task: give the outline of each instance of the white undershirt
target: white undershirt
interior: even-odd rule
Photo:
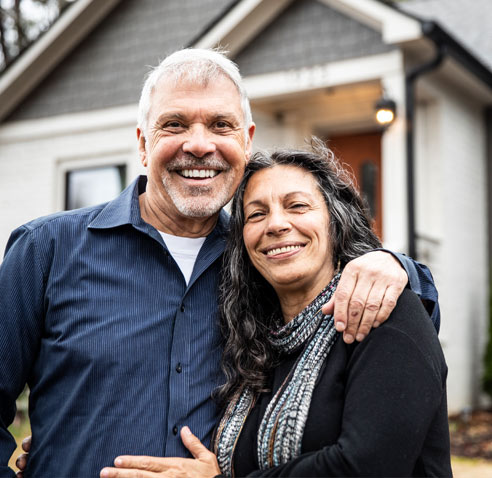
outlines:
[[[159,231],[170,253],[178,265],[184,277],[187,285],[191,277],[195,262],[201,247],[207,237],[191,238],[172,235]]]

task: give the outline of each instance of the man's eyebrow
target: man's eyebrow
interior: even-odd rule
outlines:
[[[158,116],[157,121],[157,123],[161,123],[165,121],[167,121],[171,119],[184,120],[185,116],[182,114],[178,112],[167,112],[169,113],[164,113]]]

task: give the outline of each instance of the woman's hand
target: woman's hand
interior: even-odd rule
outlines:
[[[180,434],[183,443],[193,456],[193,459],[185,458],[164,458],[144,456],[120,456],[115,459],[115,467],[107,467],[101,470],[100,478],[156,478],[160,477],[175,478],[212,478],[221,473],[217,461],[216,456],[205,447],[196,436],[193,435],[188,427],[183,427]]]

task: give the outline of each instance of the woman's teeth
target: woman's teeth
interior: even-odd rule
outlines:
[[[274,255],[294,250],[300,249],[302,247],[299,245],[292,245],[290,246],[286,246],[269,250],[267,253],[268,256],[273,255]]]

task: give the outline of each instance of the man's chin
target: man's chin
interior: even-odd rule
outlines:
[[[219,213],[219,212],[226,203],[227,205],[227,201],[222,205],[222,201],[214,203],[207,202],[207,203],[200,204],[200,202],[195,200],[190,200],[192,201],[174,202],[175,206],[182,215],[191,218],[201,219],[214,216]]]

